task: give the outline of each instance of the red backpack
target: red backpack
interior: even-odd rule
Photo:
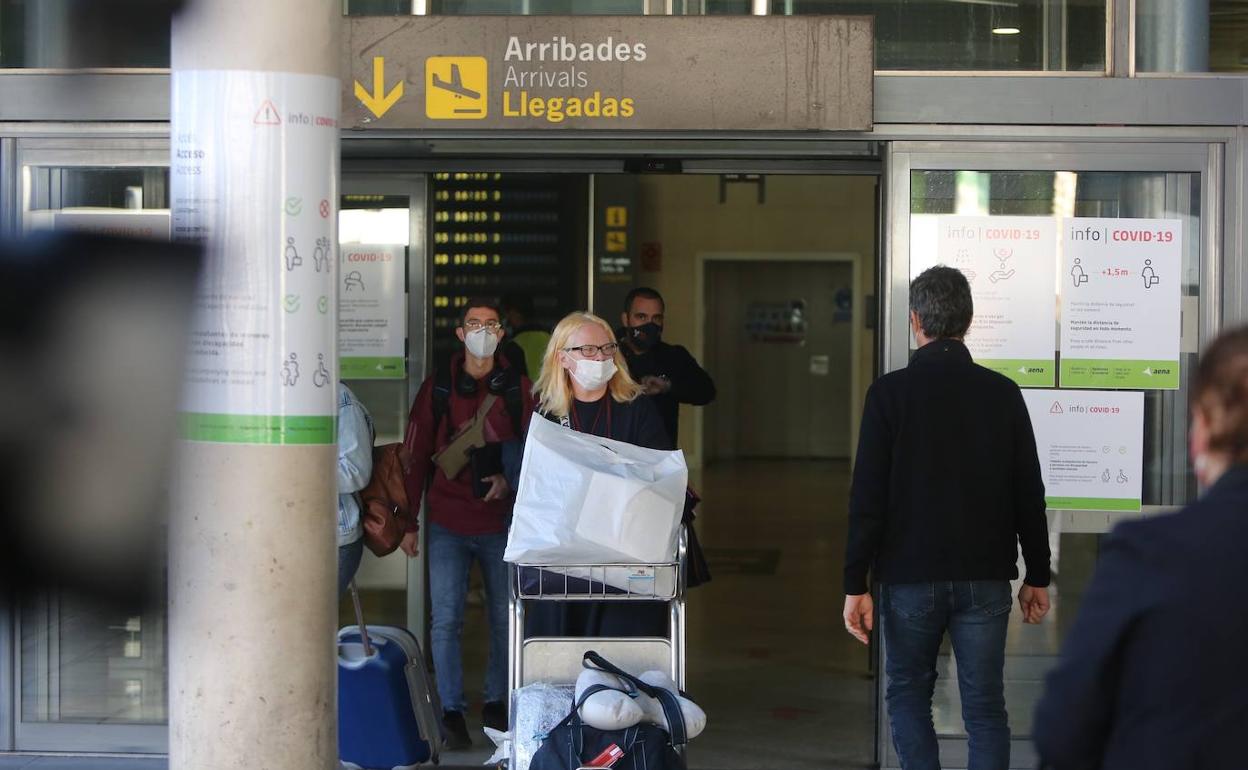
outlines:
[[[372,472],[368,483],[360,492],[361,505],[360,520],[362,525],[364,543],[377,557],[384,557],[397,549],[416,512],[411,511],[406,491],[405,477],[410,467],[410,454],[402,442],[374,446]]]

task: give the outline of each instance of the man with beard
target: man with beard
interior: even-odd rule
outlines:
[[[663,342],[662,338],[665,316],[665,303],[660,293],[651,288],[640,287],[632,290],[626,297],[619,339],[631,375],[644,389],[645,394],[652,399],[660,414],[673,446],[677,446],[678,408],[681,403],[702,407],[714,400],[717,391],[710,376],[684,347]]]

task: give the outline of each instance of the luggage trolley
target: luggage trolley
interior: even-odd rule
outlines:
[[[685,571],[687,543],[685,531],[682,526],[675,561],[656,564],[631,564],[563,565],[512,564],[509,606],[509,691],[534,683],[574,684],[582,669],[583,652],[592,648],[623,669],[639,674],[647,670],[666,670],[682,691],[685,686]],[[666,601],[668,605],[669,637],[524,637],[525,600],[552,601]]]

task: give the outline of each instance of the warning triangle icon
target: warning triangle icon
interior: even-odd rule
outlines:
[[[1055,401],[1049,411],[1051,415],[1052,414],[1063,414],[1064,410],[1060,404],[1060,403]]]
[[[261,105],[252,121],[257,125],[266,125],[277,126],[281,125],[281,119],[277,109],[271,100],[266,99]]]

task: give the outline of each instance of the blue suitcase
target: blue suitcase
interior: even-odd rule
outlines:
[[[413,767],[425,763],[438,764],[442,739],[439,706],[418,641],[406,629],[384,626],[367,626],[367,641],[357,626],[348,626],[338,632],[338,700],[339,756],[344,766],[353,770],[388,770]]]

